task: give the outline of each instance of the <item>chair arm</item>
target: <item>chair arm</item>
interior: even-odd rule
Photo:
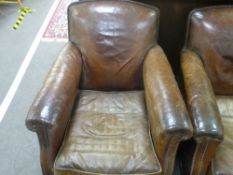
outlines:
[[[194,130],[194,138],[197,142],[199,138],[206,137],[221,140],[223,139],[223,128],[220,116],[216,102],[215,97],[210,81],[207,76],[200,57],[192,51],[184,50],[181,55],[181,63],[184,80],[186,94],[187,102],[188,107],[191,115],[191,119],[193,124]]]
[[[61,125],[65,124],[69,117],[69,114],[72,108],[74,100],[76,96],[77,90],[79,85],[79,81],[81,72],[81,60],[79,52],[75,47],[75,46],[69,43],[63,49],[56,60],[49,72],[44,82],[43,86],[35,99],[29,111],[26,121],[26,125],[30,130],[35,131],[41,127],[50,128],[57,125]]]
[[[163,51],[159,46],[155,46],[150,50],[145,59],[143,67],[143,77],[145,93],[146,102],[149,116],[150,128],[152,137],[158,157],[163,167],[164,173],[168,175],[172,173],[174,164],[176,151],[179,144],[181,140],[187,139],[192,136],[192,126],[190,121],[188,115],[186,108],[174,76],[168,61]]]
[[[28,129],[37,132],[38,137],[40,146],[41,167],[44,175],[51,175],[53,174],[52,170],[54,161],[63,139],[65,132],[65,130],[69,122],[73,106],[79,85],[80,76],[81,72],[81,67],[82,63],[80,54],[77,48],[72,44],[68,43],[63,49],[59,55],[47,76],[43,86],[34,101],[29,111],[26,121],[26,125]]]
[[[209,80],[200,57],[195,53],[189,50],[183,50],[181,54],[181,63],[183,75],[186,94],[186,99],[194,129],[193,139],[194,139],[196,143],[192,143],[192,146],[185,147],[185,151],[186,151],[182,157],[184,160],[183,165],[185,173],[195,175],[206,174],[208,166],[216,151],[220,143],[223,138],[223,128],[220,116],[216,102],[214,93],[211,84],[210,80]]]

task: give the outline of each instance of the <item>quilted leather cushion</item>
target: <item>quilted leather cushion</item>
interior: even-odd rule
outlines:
[[[214,158],[212,162],[212,174],[217,175],[233,175],[233,96],[217,96],[217,103],[222,117],[222,121],[224,126],[224,139],[222,143],[220,145]]]
[[[66,135],[62,146],[55,162],[54,169],[56,175],[63,175],[68,174],[72,175],[81,174],[91,174],[95,173],[104,174],[160,174],[161,170],[160,165],[154,150],[149,130],[144,102],[144,95],[143,91],[117,92],[85,91],[80,91],[78,102],[71,123],[69,130]]]

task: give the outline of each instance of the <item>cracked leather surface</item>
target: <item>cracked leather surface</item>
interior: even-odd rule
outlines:
[[[150,136],[147,119],[147,115],[144,103],[144,95],[143,91],[117,92],[84,91],[83,91],[79,92],[79,98],[74,115],[71,122],[71,125],[67,134],[65,140],[56,160],[54,170],[58,172],[66,171],[73,169],[74,172],[82,171],[94,173],[117,174],[136,174],[141,173],[146,174],[150,173],[155,174],[160,172],[160,165],[154,150]]]

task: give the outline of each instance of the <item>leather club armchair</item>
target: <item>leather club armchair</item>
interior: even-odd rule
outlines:
[[[168,175],[172,174],[177,147],[181,141],[190,138],[192,134],[192,126],[187,113],[186,108],[169,64],[163,51],[157,43],[159,12],[157,8],[130,1],[84,1],[71,4],[68,9],[69,41],[63,49],[48,74],[43,86],[37,96],[30,109],[26,122],[28,129],[37,133],[40,146],[41,166],[44,175],[110,174],[163,174]]]
[[[194,10],[190,15],[188,24],[187,37],[186,43],[181,55],[181,61],[185,86],[187,102],[191,116],[194,129],[194,134],[195,146],[188,145],[191,150],[184,152],[183,159],[183,167],[184,174],[199,175],[205,175],[208,167],[209,166],[210,173],[216,175],[233,175],[233,90],[233,6],[217,6]]]

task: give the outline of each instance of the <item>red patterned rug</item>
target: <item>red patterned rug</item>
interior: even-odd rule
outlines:
[[[60,0],[60,1],[49,23],[43,35],[43,40],[48,41],[66,41],[68,37],[67,24],[67,8],[69,4],[75,1],[79,1],[77,0]]]

